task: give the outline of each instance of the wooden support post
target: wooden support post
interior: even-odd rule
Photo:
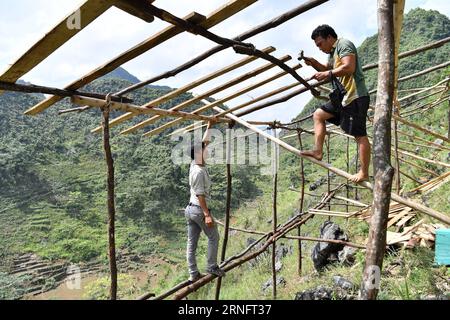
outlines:
[[[393,0],[378,0],[378,34],[379,62],[378,90],[376,102],[374,121],[374,157],[373,161],[375,182],[374,187],[374,198],[366,254],[366,258],[360,294],[360,298],[366,300],[376,299],[379,288],[382,264],[385,251],[388,214],[391,196],[392,181],[394,170],[390,163],[391,147],[391,110],[393,99],[394,57]]]
[[[231,123],[229,125],[229,130],[227,130],[226,141],[226,157],[227,161],[226,165],[227,183],[226,213],[225,218],[224,234],[224,238],[222,246],[221,257],[221,263],[223,263],[226,257],[226,251],[229,233],[230,216],[231,208],[232,179],[231,170],[231,154],[233,142],[231,135],[231,130],[235,124]],[[215,296],[215,300],[219,300],[220,296],[222,277],[218,277],[217,282]]]
[[[277,188],[278,166],[278,145],[272,142],[272,153],[273,187],[273,196],[272,198],[273,202],[273,206],[272,210],[273,214],[273,234],[275,235],[277,231]],[[276,279],[277,281],[276,272],[276,242],[274,239],[272,246],[272,273],[273,295],[273,299],[276,300],[277,298],[277,286]],[[273,130],[273,136],[277,139],[277,133],[275,127]]]
[[[103,128],[103,144],[107,169],[107,197],[108,219],[108,234],[109,248],[108,252],[111,282],[110,285],[110,300],[117,300],[117,268],[116,259],[115,236],[115,189],[114,166],[114,162],[111,150],[110,139],[109,122],[110,105],[111,101],[109,96],[107,102],[104,108],[102,108],[103,118],[102,124]]]
[[[301,185],[301,189],[299,203],[299,212],[303,214],[304,206],[305,186],[304,165],[304,159],[300,157],[300,171]],[[298,275],[301,276],[302,272],[302,242],[299,237],[298,241]],[[297,133],[298,134],[299,146],[300,150],[303,150],[303,144],[302,139],[301,130],[298,130]],[[299,225],[298,228],[297,232],[298,236],[301,237],[301,225]]]
[[[400,188],[401,184],[400,177],[400,165],[398,149],[398,145],[399,141],[398,140],[397,126],[397,122],[394,118],[393,124],[394,128],[394,148],[395,168],[395,190],[397,194],[400,194]],[[395,105],[394,107],[396,111],[395,111],[398,115],[398,110]]]

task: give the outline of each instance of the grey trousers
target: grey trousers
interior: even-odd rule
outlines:
[[[185,210],[185,215],[187,222],[187,231],[188,235],[186,256],[190,275],[194,275],[199,272],[196,259],[196,251],[200,234],[202,230],[208,238],[207,265],[207,271],[213,269],[217,264],[217,259],[219,240],[219,235],[216,222],[213,227],[207,227],[204,220],[204,215],[202,210],[200,207],[192,206],[187,206]]]

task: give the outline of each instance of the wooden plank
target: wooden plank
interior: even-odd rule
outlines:
[[[246,73],[231,80],[221,85],[209,90],[208,91],[190,99],[181,103],[178,105],[169,109],[171,110],[179,110],[187,107],[205,98],[207,98],[219,92],[241,83],[242,82],[258,75],[276,66],[274,64],[268,63],[250,72]],[[161,118],[160,116],[155,116],[141,122],[126,130],[121,133],[127,134],[139,129],[143,127],[151,124],[155,122]],[[287,61],[292,58],[289,56],[285,56],[281,58],[283,61]]]
[[[275,80],[283,76],[287,75],[287,71],[283,71],[269,78],[247,87],[227,96],[223,98],[207,104],[193,111],[193,113],[197,114],[201,112],[207,111],[215,106],[221,105],[230,100],[242,95],[255,89],[259,87]],[[183,119],[177,119],[165,124],[160,127],[146,133],[143,135],[146,137],[155,135],[183,121]],[[301,65],[293,66],[293,71],[301,67]],[[130,128],[126,130],[121,133],[129,133]]]
[[[125,63],[135,58],[175,36],[183,32],[182,29],[174,26],[170,26],[137,45],[121,54],[110,61],[99,67],[67,86],[65,89],[75,90],[105,75],[119,67]],[[232,0],[208,16],[206,20],[199,22],[198,19],[201,15],[192,13],[184,18],[192,22],[197,23],[205,28],[210,28],[230,17],[258,0]],[[52,96],[34,106],[25,112],[26,115],[35,115],[45,110],[55,103],[61,100],[61,97]]]
[[[210,116],[206,116],[198,115],[190,113],[178,111],[172,111],[163,109],[155,108],[146,108],[139,106],[125,103],[117,102],[111,102],[110,106],[112,109],[119,110],[127,112],[132,112],[135,114],[155,114],[172,117],[181,117],[185,119],[196,120],[201,120],[205,121],[216,120],[219,122],[231,122],[230,120],[222,117]],[[83,106],[88,105],[92,107],[96,107],[100,108],[104,107],[106,101],[99,99],[76,96],[73,96],[71,99],[72,103]]]
[[[398,221],[401,219],[411,211],[411,208],[405,208],[405,209],[398,214],[397,214],[391,219],[388,222],[387,228],[388,228],[393,225]]]
[[[118,8],[132,15],[149,23],[154,21],[154,17],[151,13],[147,11],[147,6],[155,1],[153,0],[148,0],[144,1],[138,0],[117,0],[118,2],[114,5]]]
[[[144,107],[155,107],[172,99],[186,92],[211,80],[227,73],[258,59],[257,57],[251,56],[252,57],[247,57],[216,71],[202,77],[182,87],[172,91],[145,104]],[[111,127],[115,126],[121,123],[134,117],[134,113],[127,113],[116,118],[111,121],[110,124]],[[262,50],[268,53],[272,52],[276,50],[274,47],[268,47]],[[90,132],[97,133],[101,131],[101,126],[99,126]]]
[[[79,8],[68,15],[47,33],[30,48],[3,73],[0,77],[0,81],[2,81],[14,83],[44,60],[51,54],[107,10],[117,1],[115,0],[86,0]],[[72,16],[79,13],[80,18],[81,28],[68,28],[68,22]]]

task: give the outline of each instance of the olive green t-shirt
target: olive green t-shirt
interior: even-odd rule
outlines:
[[[357,98],[369,95],[365,84],[365,80],[362,69],[359,57],[355,45],[350,41],[346,39],[340,38],[335,43],[332,51],[329,56],[329,60],[328,65],[334,68],[337,68],[342,65],[342,58],[349,55],[355,55],[356,59],[356,67],[355,71],[352,75],[348,75],[338,78],[343,85],[347,91],[347,93],[343,100],[342,105],[345,106],[349,105],[351,102]]]

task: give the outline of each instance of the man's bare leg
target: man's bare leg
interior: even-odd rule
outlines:
[[[313,150],[303,151],[300,153],[303,155],[310,156],[318,160],[322,160],[323,154],[323,145],[326,133],[326,126],[325,121],[333,117],[333,115],[321,109],[317,109],[314,113],[313,118],[314,122],[315,144]]]
[[[369,180],[369,170],[371,151],[371,147],[368,139],[366,135],[362,137],[355,137],[356,140],[358,144],[360,159],[360,164],[361,164],[359,172],[351,177],[349,180],[355,182],[355,183]]]

